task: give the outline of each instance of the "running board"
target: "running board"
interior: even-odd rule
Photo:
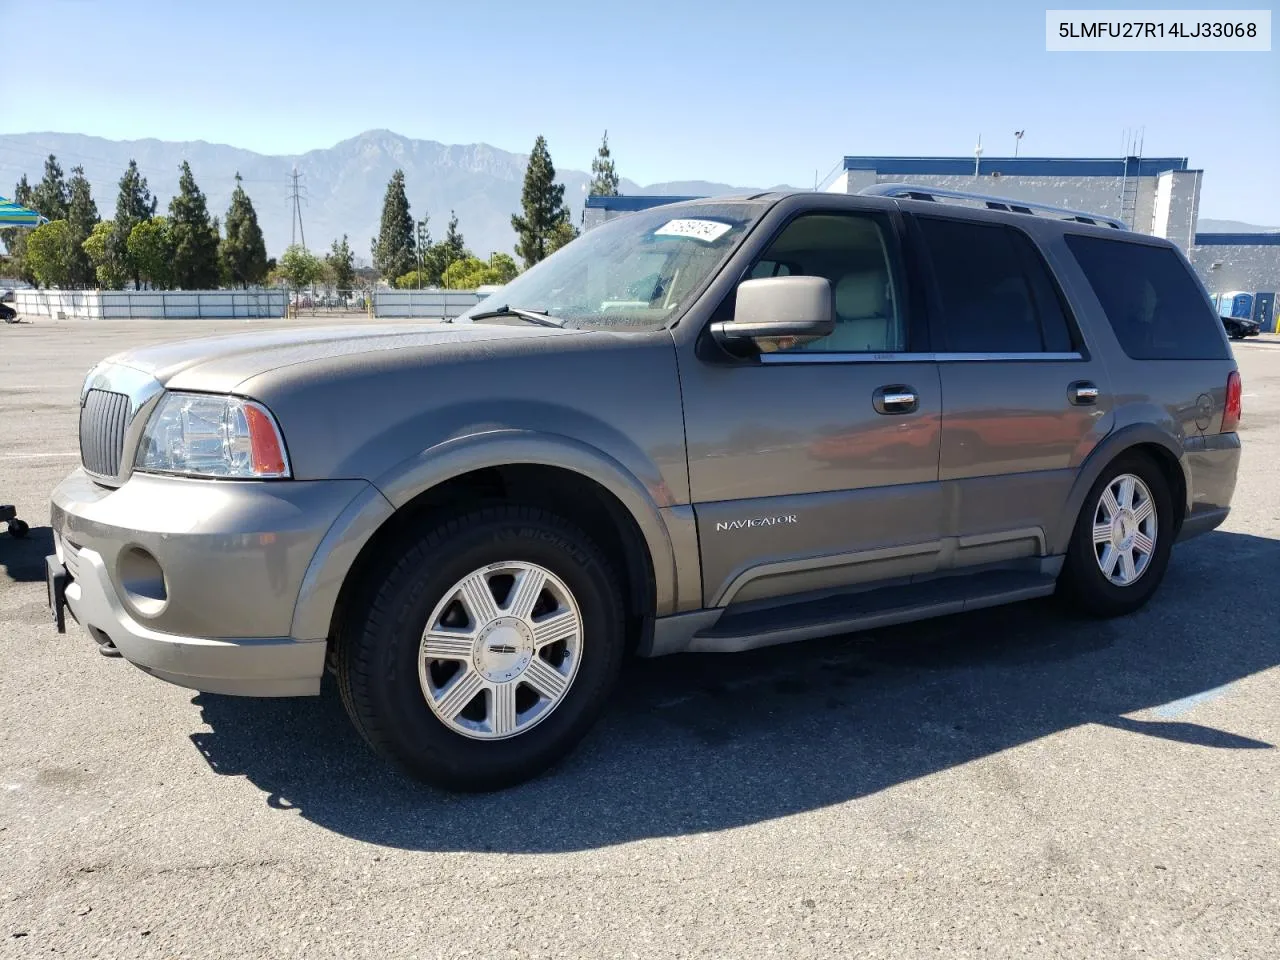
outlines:
[[[834,596],[752,612],[726,612],[714,624],[693,635],[686,649],[690,652],[727,653],[892,625],[1047,596],[1055,592],[1056,578],[1045,574],[1020,571],[996,570],[968,576],[949,577]]]

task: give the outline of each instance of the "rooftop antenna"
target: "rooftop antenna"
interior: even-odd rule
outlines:
[[[975,159],[974,177],[977,178],[980,174],[980,158],[983,152],[983,148],[981,144],[981,133],[978,138],[978,142],[974,149]]]

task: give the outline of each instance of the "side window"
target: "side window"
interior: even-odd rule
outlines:
[[[804,344],[778,347],[780,352],[830,353],[897,352],[907,349],[906,322],[901,306],[901,274],[891,253],[893,236],[888,220],[878,215],[812,213],[799,216],[786,227],[752,269],[750,277],[797,275],[825,277],[832,286],[836,328],[830,335]]]
[[[1067,235],[1066,241],[1094,291],[1125,353],[1131,358],[1145,360],[1178,359],[1228,359],[1230,354],[1222,333],[1221,323],[1207,303],[1199,284],[1179,255],[1171,248],[1078,235]]]
[[[1070,330],[1051,278],[1032,242],[1018,231],[1001,225],[920,216],[917,220],[932,267],[942,312],[942,348],[947,352],[976,353],[1014,353],[1065,352],[1072,349]]]
[[[783,276],[788,276],[791,272],[789,266],[785,263],[767,260],[759,260],[749,274],[749,279],[756,279]]]

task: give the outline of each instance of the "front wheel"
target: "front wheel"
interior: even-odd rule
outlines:
[[[535,507],[504,506],[478,510],[438,526],[407,546],[385,569],[366,609],[349,624],[338,649],[338,678],[345,705],[359,731],[372,746],[422,780],[449,790],[483,790],[504,788],[538,775],[568,754],[597,719],[619,674],[624,650],[624,603],[615,573],[595,542],[570,521]]]
[[[1174,506],[1168,482],[1154,462],[1139,453],[1120,457],[1106,468],[1089,493],[1077,521],[1063,569],[1060,591],[1071,605],[1091,615],[1103,617],[1123,616],[1142,607],[1157,589],[1166,571],[1174,537]]]

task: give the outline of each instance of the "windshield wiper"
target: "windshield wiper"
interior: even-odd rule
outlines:
[[[510,316],[519,318],[538,325],[564,329],[565,325],[563,320],[550,316],[543,312],[504,305],[469,315],[467,319],[474,321]]]

